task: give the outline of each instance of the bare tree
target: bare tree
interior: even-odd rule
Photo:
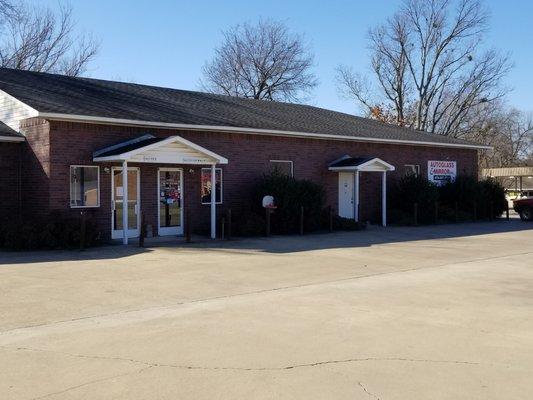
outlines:
[[[206,91],[240,97],[269,100],[298,101],[317,85],[317,81],[311,70],[313,63],[313,56],[308,49],[302,37],[291,33],[286,25],[280,22],[265,20],[261,20],[255,26],[248,23],[235,26],[224,32],[224,41],[216,50],[213,59],[205,64],[201,84],[202,88]]]
[[[493,146],[493,151],[483,152],[480,156],[480,167],[500,167],[520,165],[525,165],[532,159],[533,153],[533,114],[523,112],[513,108],[509,109],[502,102],[496,102],[492,109],[484,110],[480,110],[476,129],[472,133],[470,138],[481,143]]]
[[[492,49],[482,51],[482,39],[487,27],[488,15],[479,0],[405,0],[401,9],[383,25],[371,30],[369,36],[371,55],[371,68],[381,94],[377,97],[371,97],[368,82],[345,66],[339,67],[337,77],[342,94],[356,100],[370,113],[374,107],[393,110],[395,123],[434,133],[459,137],[466,135],[471,131],[469,114],[482,104],[493,102],[505,95],[507,91],[500,83],[510,68],[508,57]]]
[[[96,55],[99,47],[97,42],[91,37],[76,34],[75,25],[72,16],[72,10],[70,6],[60,6],[58,12],[54,13],[51,9],[9,0],[0,0],[0,66],[5,67],[43,72],[50,72],[76,76],[84,73],[88,65]]]

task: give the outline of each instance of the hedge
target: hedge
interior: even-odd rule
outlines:
[[[407,176],[396,181],[389,190],[388,203],[389,222],[400,224],[410,224],[414,223],[415,203],[417,207],[417,223],[424,224],[438,222],[464,221],[479,219],[492,219],[500,216],[506,211],[507,203],[503,187],[493,179],[478,180],[473,177],[465,176],[460,176],[456,179],[441,186],[437,186],[423,177]]]
[[[52,213],[47,216],[30,220],[11,219],[5,219],[0,222],[0,248],[16,250],[59,249],[65,249],[80,248],[82,219],[80,218],[75,218],[57,213]],[[85,218],[85,233],[83,241],[83,247],[89,247],[97,245],[101,242],[101,234],[93,220],[89,218]]]

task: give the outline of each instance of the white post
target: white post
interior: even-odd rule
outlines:
[[[122,212],[123,212],[122,218],[123,226],[123,244],[126,245],[128,244],[128,228],[129,224],[128,219],[128,165],[126,160],[124,160],[122,166],[122,202],[123,208]]]
[[[211,237],[212,239],[216,239],[216,173],[215,164],[212,164],[211,167],[211,221]]]
[[[354,176],[354,218],[356,222],[359,222],[359,171],[355,171]]]
[[[383,171],[382,176],[382,226],[386,227],[387,225],[387,208],[386,210],[387,204],[386,199],[387,195],[386,190],[386,171]]]

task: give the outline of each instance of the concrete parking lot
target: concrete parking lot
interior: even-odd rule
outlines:
[[[529,399],[533,390],[533,224],[514,221],[408,228],[375,228],[368,231],[193,244],[140,249],[120,246],[65,252],[0,253],[0,399],[460,399]]]

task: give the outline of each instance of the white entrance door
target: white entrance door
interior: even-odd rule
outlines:
[[[179,235],[183,234],[183,174],[181,169],[169,168],[160,168],[158,171],[158,231],[159,236],[168,235]]]
[[[139,168],[128,168],[128,202],[127,206],[128,218],[128,224],[127,231],[128,237],[139,237],[140,215],[140,185]],[[112,181],[111,185],[112,195],[112,239],[118,239],[123,237],[123,195],[124,191],[123,182],[123,172],[121,167],[112,167]]]
[[[354,219],[354,173],[339,172],[339,202],[338,206],[339,212],[339,216],[345,218]]]

